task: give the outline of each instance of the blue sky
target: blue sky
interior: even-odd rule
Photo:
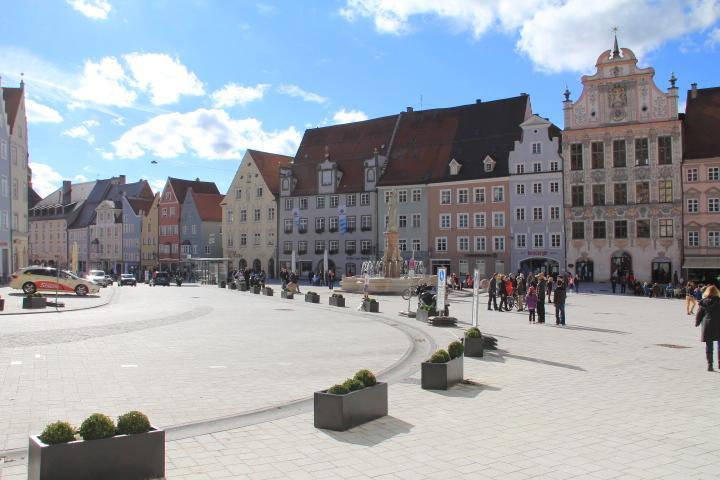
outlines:
[[[592,72],[597,56],[612,45],[612,27],[618,27],[620,44],[635,51],[642,65],[656,68],[656,83],[665,90],[672,71],[678,76],[683,108],[685,91],[693,81],[703,87],[720,86],[720,0],[607,0],[599,3],[582,0],[407,0],[252,1],[208,0],[24,0],[4,9],[0,21],[0,73],[4,86],[16,86],[24,71],[30,124],[30,155],[36,189],[46,195],[64,179],[79,181],[125,174],[130,182],[145,177],[157,189],[168,175],[215,181],[222,192],[226,190],[246,147],[292,155],[306,128],[393,114],[410,107],[437,108],[513,96],[525,92],[531,95],[533,110],[562,126],[562,93],[567,83],[575,100],[581,92],[580,75]]]

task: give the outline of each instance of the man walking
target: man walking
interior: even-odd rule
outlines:
[[[610,280],[611,282],[612,293],[615,294],[616,292],[616,288],[618,281],[618,277],[616,273],[613,273]]]
[[[328,278],[328,285],[330,290],[333,290],[334,288],[334,283],[335,275],[333,270],[331,269],[329,269],[327,274]]]
[[[565,325],[565,310],[566,290],[564,285],[562,279],[558,279],[557,286],[555,290],[554,299],[555,307],[556,325]]]
[[[497,302],[497,298],[496,281],[495,274],[493,274],[488,284],[488,310],[491,310],[491,303],[494,310],[498,310]]]
[[[517,286],[516,291],[517,295],[518,311],[523,311],[524,307],[523,303],[526,292],[526,286],[524,276],[521,272],[517,278]]]
[[[540,273],[537,278],[538,278],[538,286],[537,293],[538,297],[537,308],[537,316],[538,320],[537,323],[544,324],[545,322],[545,297],[547,286],[547,282],[543,273]]]

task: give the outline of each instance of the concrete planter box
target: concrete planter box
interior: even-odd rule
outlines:
[[[317,294],[312,294],[308,293],[306,294],[305,295],[305,302],[312,303],[319,303],[320,299],[319,295]]]
[[[266,296],[273,296],[273,289],[269,287],[265,287],[263,290],[263,294]]]
[[[429,311],[424,309],[419,308],[416,312],[415,317],[418,320],[427,323],[432,316],[436,316],[437,312],[433,311]]]
[[[345,307],[345,298],[341,297],[332,297],[332,295],[329,299],[329,305],[339,307]]]
[[[376,385],[349,393],[345,395],[338,395],[330,394],[325,391],[314,393],[314,426],[318,428],[339,431],[344,431],[354,427],[384,416],[388,415],[388,388],[386,382],[378,382]]]
[[[25,309],[42,309],[47,307],[47,299],[44,297],[23,297],[22,308]]]
[[[472,337],[464,336],[464,355],[468,357],[483,357],[484,351],[484,339],[482,336],[478,337]]]
[[[288,299],[292,299],[294,298],[294,294],[288,291],[282,291],[281,294],[281,298]]]
[[[239,291],[243,291],[244,292],[248,291],[248,287],[246,283],[244,282],[240,282],[238,288]]]
[[[375,301],[376,302],[364,301],[363,302],[363,310],[367,312],[375,313],[379,313],[379,302]]]
[[[163,430],[154,429],[146,433],[131,435],[121,435],[105,439],[86,441],[77,441],[53,445],[46,445],[35,436],[31,436],[29,441],[28,480],[142,480],[165,477],[165,434]]]
[[[261,288],[258,286],[253,286],[252,289],[252,293],[255,294],[260,294],[260,292]]]
[[[453,359],[446,363],[439,363],[423,362],[421,365],[421,384],[423,389],[438,390],[446,390],[463,380],[463,356]]]

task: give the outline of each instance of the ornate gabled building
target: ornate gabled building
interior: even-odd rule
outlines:
[[[618,48],[616,38],[613,50],[607,50],[598,57],[596,74],[582,77],[583,91],[577,102],[570,101],[570,91],[565,92],[562,148],[564,159],[565,212],[568,271],[577,273],[583,281],[607,281],[613,273],[619,276],[633,274],[640,280],[664,282],[671,280],[674,272],[680,269],[682,240],[681,123],[678,117],[678,91],[674,75],[670,80],[670,88],[664,93],[654,84],[654,68],[638,68],[636,55],[628,48]]]

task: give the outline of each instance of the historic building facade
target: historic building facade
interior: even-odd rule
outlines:
[[[180,248],[181,258],[187,260],[191,269],[196,270],[198,266],[193,262],[192,258],[211,258],[216,259],[222,257],[222,210],[220,205],[224,197],[220,194],[195,193],[191,186],[187,192],[182,208],[180,227],[181,227],[181,243]]]
[[[95,220],[89,227],[89,235],[91,239],[89,247],[89,269],[103,270],[108,274],[112,273],[117,274],[122,273],[123,243],[122,207],[111,200],[102,200],[95,209]]]
[[[122,221],[122,272],[132,274],[138,279],[144,279],[141,275],[141,271],[143,224],[145,219],[150,213],[154,199],[155,198],[146,194],[144,197],[136,198],[129,198],[125,195],[121,195]],[[153,230],[157,233],[156,229]]]
[[[160,194],[156,193],[148,210],[142,219],[141,236],[141,256],[140,267],[142,272],[141,277],[142,280],[149,280],[151,274],[158,266],[158,238],[159,234],[158,223],[158,207],[160,198]]]
[[[6,282],[12,272],[11,269],[11,246],[12,242],[10,224],[11,205],[9,188],[10,170],[10,128],[4,99],[4,95],[0,93],[0,281]]]
[[[224,257],[231,260],[231,269],[244,269],[250,267],[257,271],[264,270],[269,277],[276,277],[278,269],[278,206],[280,175],[280,169],[289,167],[293,157],[248,149],[245,154],[226,194],[221,204],[222,210],[223,251]]]
[[[638,280],[665,282],[671,280],[673,273],[680,270],[682,240],[681,123],[678,117],[678,93],[673,76],[668,92],[662,92],[654,83],[654,68],[637,68],[637,60],[633,52],[626,48],[619,49],[616,40],[614,49],[603,52],[596,62],[596,74],[582,77],[583,91],[577,102],[570,101],[570,92],[565,92],[562,148],[564,163],[566,253],[569,271],[578,273],[583,281],[606,281],[614,274],[620,275],[633,273]]]
[[[522,132],[522,139],[515,142],[514,148],[509,157],[510,237],[509,246],[511,253],[511,271],[557,273],[566,272],[563,203],[563,162],[560,153],[560,130],[545,118],[534,115],[521,124]]]
[[[684,152],[682,169],[684,210],[683,219],[685,236],[683,274],[683,278],[708,283],[716,281],[720,273],[720,144],[717,139],[720,132],[720,87],[699,89],[693,84],[688,94],[684,122]]]

